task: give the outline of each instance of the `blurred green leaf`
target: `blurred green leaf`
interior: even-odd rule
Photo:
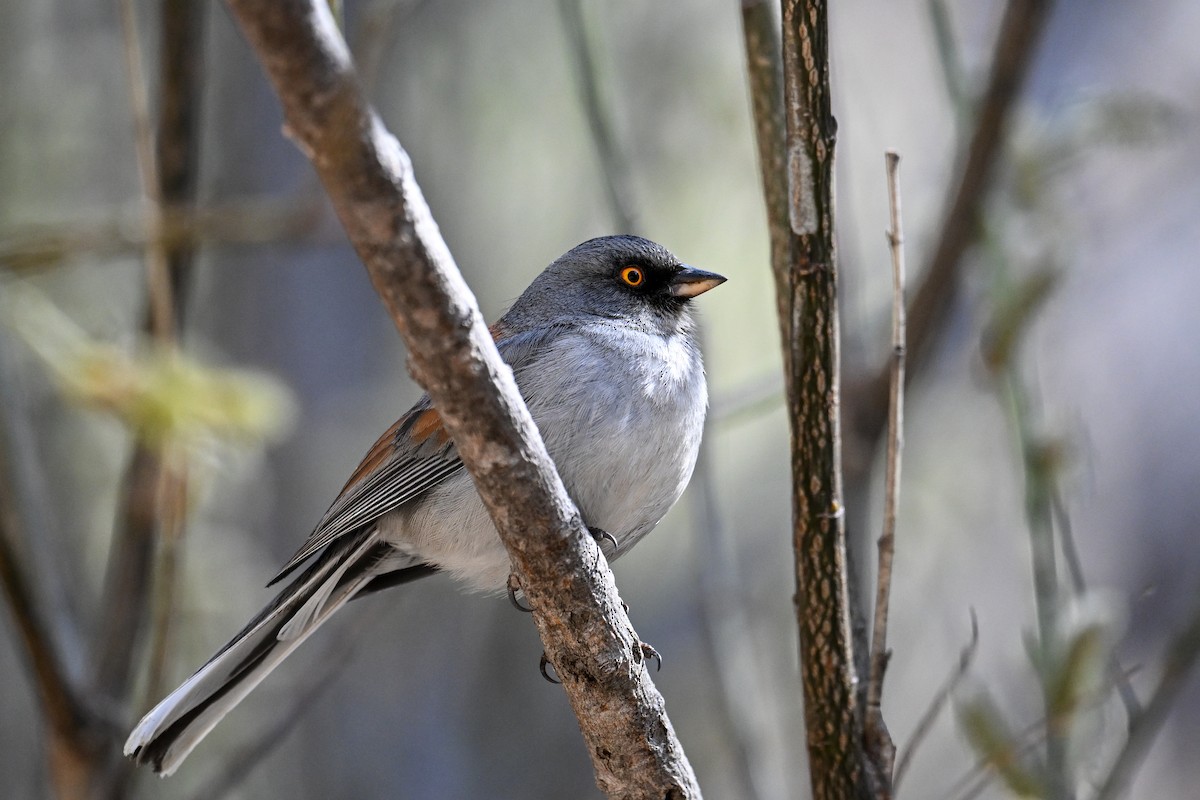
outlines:
[[[1082,699],[1099,684],[1106,665],[1104,642],[1106,638],[1102,626],[1097,623],[1073,632],[1067,642],[1061,659],[1057,659],[1052,673],[1047,676],[1050,720],[1049,724],[1066,731]]]
[[[994,769],[1011,791],[1021,797],[1045,797],[1045,783],[1038,774],[1039,768],[1037,764],[1028,764],[1030,756],[1022,757],[1020,743],[1009,727],[992,698],[986,692],[980,691],[976,696],[958,705],[958,716],[960,725],[969,742],[981,759]]]
[[[1058,269],[1044,265],[1026,277],[998,303],[991,319],[984,329],[981,339],[981,348],[983,360],[988,369],[995,374],[1002,372],[1010,363],[1022,337],[1028,331],[1034,317],[1047,300],[1059,281],[1060,273]]]
[[[126,424],[136,437],[158,446],[170,442],[193,446],[213,437],[250,442],[280,437],[294,419],[294,403],[283,384],[265,374],[206,366],[171,349],[153,346],[132,354],[114,345],[93,340],[37,290],[8,280],[0,300],[0,319],[11,327],[47,365],[64,394],[82,406],[108,412]]]

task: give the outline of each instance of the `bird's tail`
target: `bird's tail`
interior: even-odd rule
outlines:
[[[212,728],[328,617],[369,583],[374,574],[373,566],[388,548],[372,528],[331,544],[306,571],[281,591],[274,601],[190,678],[145,715],[125,743],[124,753],[141,763],[151,765],[154,771],[169,776]]]

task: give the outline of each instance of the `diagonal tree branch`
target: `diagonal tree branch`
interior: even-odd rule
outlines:
[[[229,0],[228,5],[260,58],[282,102],[289,134],[312,161],[350,238],[409,349],[411,372],[430,394],[501,535],[531,606],[548,656],[562,682],[584,733],[599,787],[612,798],[699,798],[700,790],[667,716],[662,698],[649,679],[639,642],[628,620],[599,550],[567,495],[507,367],[503,364],[414,178],[411,160],[359,92],[349,53],[326,3],[316,0]]]

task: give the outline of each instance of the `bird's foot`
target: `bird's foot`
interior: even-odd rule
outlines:
[[[545,680],[553,684],[559,684],[562,682],[551,675],[550,675],[547,668],[552,666],[547,656],[544,651],[540,657],[539,670]]]
[[[597,527],[589,526],[588,529],[591,534],[598,544],[602,544],[602,542],[606,540],[611,543],[614,553],[618,550],[620,546],[619,540],[614,535],[607,531]]]
[[[648,662],[652,659],[657,661],[656,672],[661,671],[662,665],[662,656],[654,647],[645,642],[639,642],[639,645],[644,663]]]
[[[510,573],[507,583],[507,595],[510,603],[518,610],[525,613],[531,613],[533,609],[521,604],[517,596],[518,592],[522,591],[519,580],[515,574]]]

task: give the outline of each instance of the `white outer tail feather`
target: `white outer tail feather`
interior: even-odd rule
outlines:
[[[374,577],[373,571],[365,570],[353,580],[338,588],[338,583],[350,567],[356,564],[381,540],[373,530],[340,558],[331,559],[323,568],[284,590],[289,595],[250,629],[240,634],[197,672],[144,716],[125,742],[124,755],[135,757],[183,717],[214,696],[234,680],[236,684],[186,724],[153,766],[164,777],[172,774],[194,748],[230,710],[242,700],[289,654]],[[238,669],[258,648],[266,646],[267,651],[244,677]],[[271,633],[285,616],[290,617],[275,634]],[[304,601],[297,609],[296,600]]]

